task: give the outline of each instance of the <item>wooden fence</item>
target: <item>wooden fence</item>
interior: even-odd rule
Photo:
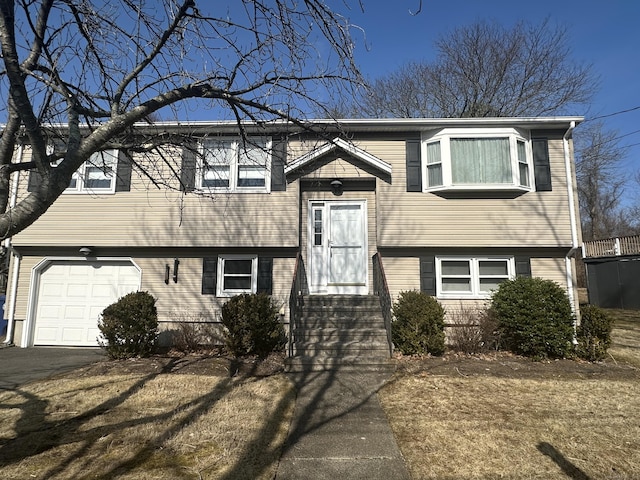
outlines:
[[[617,256],[636,255],[640,254],[640,234],[634,236],[630,236],[613,238],[591,241],[583,243],[583,258],[592,258]]]

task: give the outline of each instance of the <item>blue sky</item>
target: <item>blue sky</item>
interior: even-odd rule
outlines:
[[[636,0],[611,0],[607,2],[591,0],[539,0],[535,2],[525,2],[494,0],[451,0],[437,1],[423,0],[421,13],[411,16],[419,7],[419,0],[363,0],[364,14],[354,7],[347,14],[350,20],[364,29],[364,34],[354,33],[356,40],[356,57],[364,76],[373,78],[394,70],[409,60],[432,60],[435,54],[432,45],[438,36],[451,30],[479,19],[493,20],[508,26],[523,19],[536,24],[548,17],[552,23],[567,27],[574,59],[592,64],[594,70],[601,78],[601,86],[591,108],[579,113],[588,119],[633,108],[640,106],[640,3]],[[640,129],[640,108],[637,110],[603,119],[607,128],[617,130],[621,136]],[[629,145],[628,157],[621,165],[630,174],[640,168],[640,131],[620,139],[621,145]],[[628,200],[635,196],[640,187],[631,184],[627,192]],[[345,12],[342,0],[330,0],[340,12]]]

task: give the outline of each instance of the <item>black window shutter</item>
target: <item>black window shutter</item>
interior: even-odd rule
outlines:
[[[406,140],[406,172],[407,192],[422,192],[422,178],[421,155],[421,142],[418,140]]]
[[[286,179],[284,169],[285,169],[287,145],[285,137],[278,139],[274,139],[272,145],[271,183],[271,191],[286,191]]]
[[[548,140],[545,138],[540,138],[536,139],[532,139],[532,145],[536,191],[552,191],[552,185],[549,154],[548,147]]]
[[[34,169],[29,172],[28,182],[27,186],[27,190],[28,192],[32,192],[36,190],[39,185],[42,181],[42,177],[40,173],[38,171]]]
[[[435,260],[435,256],[427,256],[425,257],[420,257],[420,290],[425,293],[432,296],[436,296],[436,283]]]
[[[273,262],[273,258],[269,257],[259,257],[258,262],[257,293],[265,293],[271,295],[272,293],[272,278]]]
[[[217,279],[217,271],[218,257],[209,257],[207,258],[203,258],[202,292],[203,295],[216,295]]]
[[[132,160],[128,153],[123,150],[118,150],[118,156],[116,172],[116,181],[115,192],[121,192],[130,191],[131,187]]]
[[[530,257],[526,256],[515,256],[515,269],[517,277],[532,277],[531,270]]]
[[[195,190],[196,170],[196,151],[197,145],[194,143],[189,143],[184,145],[182,151],[181,182],[181,190],[186,192]]]

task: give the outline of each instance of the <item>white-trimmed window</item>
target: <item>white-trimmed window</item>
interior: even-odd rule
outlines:
[[[114,149],[94,153],[77,171],[73,173],[72,178],[67,188],[63,193],[100,194],[110,194],[115,192],[116,182],[116,173],[118,158],[118,151]]]
[[[423,137],[422,156],[427,160],[423,162],[423,177],[426,191],[460,190],[515,190],[528,191],[532,190],[531,180],[532,172],[532,150],[528,134],[513,128],[493,128],[475,129],[445,128]]]
[[[199,156],[198,181],[198,188],[207,190],[260,192],[270,192],[271,138],[251,137],[244,140],[237,138],[215,138],[211,137],[203,140],[200,145],[201,151]]]
[[[217,291],[216,295],[220,297],[228,297],[244,293],[255,293],[257,290],[258,260],[258,256],[238,255],[223,255],[218,257],[217,280]]]
[[[436,257],[437,287],[438,296],[442,298],[488,298],[494,290],[498,288],[500,283],[515,276],[515,267],[513,257],[462,257],[457,256],[453,257]]]

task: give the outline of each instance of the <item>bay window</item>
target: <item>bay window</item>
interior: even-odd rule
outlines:
[[[528,137],[516,129],[460,129],[448,128],[423,137],[423,154],[426,159],[424,176],[425,191],[450,190],[514,189],[527,191],[531,190],[530,174],[532,162],[532,155]]]

